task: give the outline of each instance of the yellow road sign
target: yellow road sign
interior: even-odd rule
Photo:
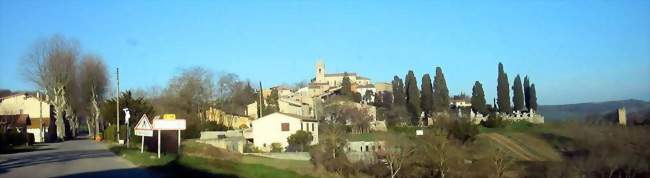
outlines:
[[[176,115],[174,114],[163,114],[163,119],[167,120],[171,120],[176,119]]]

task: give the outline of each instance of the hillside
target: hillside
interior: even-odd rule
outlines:
[[[580,103],[576,104],[556,105],[543,105],[539,106],[539,112],[544,115],[546,120],[548,121],[572,119],[583,119],[587,116],[592,115],[598,115],[614,111],[619,108],[624,107],[626,108],[628,113],[639,112],[639,111],[650,110],[650,102],[640,100],[631,99],[627,100],[611,101],[604,102],[600,102]]]

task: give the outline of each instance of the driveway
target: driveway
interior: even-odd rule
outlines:
[[[137,167],[128,161],[117,156],[108,150],[106,145],[89,140],[72,140],[59,143],[49,143],[35,151],[19,153],[0,155],[0,178],[17,178],[66,177],[94,177],[131,177],[144,178],[153,177],[145,170]]]

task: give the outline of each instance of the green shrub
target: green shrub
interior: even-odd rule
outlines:
[[[297,132],[291,135],[287,138],[288,144],[289,142],[289,147],[287,151],[299,151],[301,152],[308,148],[309,144],[312,142],[313,138],[312,134],[308,131],[298,130]]]
[[[106,128],[103,133],[104,133],[103,137],[105,141],[117,142],[116,133],[116,125],[111,125]],[[120,125],[120,139],[122,139],[126,138],[126,125]]]
[[[505,126],[506,124],[503,119],[494,112],[491,112],[485,122],[481,123],[486,127],[491,128],[501,128]]]
[[[192,122],[188,122],[186,126],[186,130],[184,130],[182,135],[181,135],[183,139],[192,139],[199,138],[202,126],[200,124]]]
[[[19,145],[23,145],[28,142],[28,138],[26,138],[24,134],[19,133],[17,130],[13,129],[9,129],[6,133],[6,142],[11,146]]]
[[[203,127],[204,127],[203,130],[206,131],[225,131],[230,129],[230,128],[224,125],[219,123],[216,121],[209,121],[205,123]]]
[[[452,121],[450,122],[448,127],[448,131],[450,135],[464,143],[468,141],[469,141],[473,140],[475,136],[479,133],[479,129],[477,125],[473,124],[469,118],[461,118],[458,120]]]
[[[262,151],[257,147],[253,144],[251,143],[246,143],[244,146],[244,153],[261,153]]]
[[[279,143],[272,143],[271,146],[272,147],[271,152],[282,152],[283,149],[281,144]]]

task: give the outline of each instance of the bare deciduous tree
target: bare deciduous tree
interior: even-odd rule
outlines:
[[[78,54],[78,42],[73,40],[67,39],[58,35],[45,39],[37,41],[22,61],[24,66],[23,75],[45,92],[47,101],[54,105],[56,116],[56,132],[59,139],[64,140],[67,136],[65,131],[64,120],[64,112],[71,111],[71,92],[75,85],[75,70]],[[74,119],[72,124],[75,125]],[[72,116],[70,112],[68,116]]]
[[[504,177],[506,171],[508,171],[512,166],[514,162],[514,160],[502,150],[497,148],[490,154],[490,159],[494,172],[494,176],[498,178],[500,178]]]
[[[213,73],[204,68],[198,67],[194,67],[185,69],[171,80],[169,85],[164,92],[162,98],[164,105],[163,112],[177,113],[181,117],[186,118],[188,123],[188,137],[198,137],[201,122],[206,118],[203,111],[207,109],[215,99],[215,81],[213,75]]]
[[[384,147],[376,152],[377,156],[386,166],[390,172],[390,177],[393,178],[397,176],[404,167],[408,166],[414,162],[414,157],[416,149],[415,145],[407,138],[401,135],[397,134],[386,134],[385,137]]]
[[[83,109],[88,109],[89,115],[87,118],[87,124],[90,135],[95,136],[99,131],[100,107],[99,103],[104,100],[104,95],[106,94],[109,80],[108,75],[107,69],[101,57],[94,55],[85,55],[82,59],[81,65],[80,76],[82,96],[83,103],[89,103],[88,108]]]

